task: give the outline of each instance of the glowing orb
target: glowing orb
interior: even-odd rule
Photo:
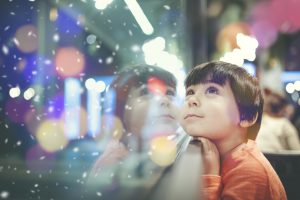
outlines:
[[[36,27],[32,25],[24,25],[18,29],[15,35],[15,37],[14,42],[19,50],[23,52],[28,53],[36,51],[38,47],[38,36]]]
[[[238,33],[242,33],[245,35],[251,35],[250,28],[247,24],[243,23],[233,23],[226,26],[218,33],[217,40],[217,47],[218,49],[221,53],[228,52],[236,48],[238,48],[236,37]]]
[[[151,142],[150,150],[149,154],[152,161],[158,165],[161,166],[167,166],[171,164],[175,161],[177,150],[176,143],[173,141],[164,136],[156,138],[154,138]]]
[[[77,49],[73,47],[64,47],[66,48],[61,48],[57,51],[55,60],[56,72],[58,74],[63,77],[72,77],[77,76],[83,71],[85,63],[85,59],[83,54]]]
[[[62,149],[68,144],[68,140],[65,136],[63,130],[63,128],[60,123],[56,120],[50,119],[51,120],[46,120],[42,122],[39,126],[37,130],[36,136],[38,141],[40,145],[45,151],[50,152],[55,152]]]
[[[147,83],[148,91],[150,92],[157,95],[162,95],[166,93],[166,87],[165,83],[161,80],[155,77],[150,77],[148,80],[148,85]]]

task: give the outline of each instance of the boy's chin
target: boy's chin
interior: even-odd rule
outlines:
[[[204,137],[208,138],[204,135],[206,134],[196,133],[189,133],[187,134],[194,138]]]

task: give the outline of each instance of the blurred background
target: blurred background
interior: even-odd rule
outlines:
[[[247,1],[239,0],[112,0],[1,0],[0,17],[0,145],[0,198],[25,199],[40,199],[44,191],[63,194],[74,185],[79,186],[83,184],[93,161],[99,155],[106,142],[103,136],[104,132],[123,129],[118,119],[105,119],[105,114],[112,105],[114,96],[106,93],[106,89],[116,73],[124,67],[144,63],[159,66],[173,73],[179,81],[178,96],[184,96],[183,81],[185,75],[193,66],[211,60],[221,60],[231,62],[247,69],[250,73],[259,78],[262,87],[267,87],[288,97],[290,105],[288,116],[293,123],[299,117],[300,65],[300,0],[251,0]],[[15,194],[24,189],[23,198]],[[107,121],[111,124],[108,130]]]

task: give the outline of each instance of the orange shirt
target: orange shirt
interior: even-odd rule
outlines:
[[[287,198],[284,188],[278,176],[268,161],[257,147],[254,141],[248,140],[246,145],[227,156],[223,162],[221,168],[221,176],[203,175],[203,194],[205,199],[214,200],[218,199],[227,200],[240,200],[286,200]]]

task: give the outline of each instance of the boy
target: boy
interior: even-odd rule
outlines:
[[[183,127],[187,133],[202,143],[203,162],[204,166],[203,179],[204,183],[203,194],[206,199],[247,199],[251,200],[286,199],[285,191],[279,178],[270,164],[257,147],[254,141],[260,126],[263,106],[263,100],[257,80],[246,72],[244,69],[232,64],[219,61],[214,61],[195,67],[188,75],[185,81],[186,91],[186,97],[182,112],[182,123]]]
[[[179,125],[178,120],[178,108],[175,104],[176,86],[177,83],[175,77],[170,73],[161,68],[148,65],[140,65],[124,68],[115,78],[109,89],[115,92],[116,100],[116,107],[112,114],[122,122],[123,128],[123,132],[115,137],[113,137],[106,147],[105,151],[97,160],[94,164],[91,173],[96,175],[105,166],[112,165],[129,156],[129,153],[144,153],[148,150],[150,141],[154,138],[160,136],[162,133],[166,135],[174,135]]]
[[[111,134],[111,138],[103,152],[96,160],[93,164],[87,183],[87,192],[91,200],[98,197],[94,195],[100,190],[103,199],[145,199],[152,187],[158,180],[163,170],[160,166],[165,166],[173,163],[175,159],[177,151],[183,138],[183,133],[179,132],[178,111],[178,107],[176,103],[176,78],[170,73],[161,68],[147,65],[140,65],[126,68],[117,75],[110,86],[110,90],[115,92],[116,107],[112,110],[111,115],[118,118],[123,124],[122,133],[117,135]],[[148,154],[151,149],[153,143],[158,145],[151,155]],[[170,144],[170,149],[166,148],[164,144]],[[162,140],[167,138],[169,140]]]

